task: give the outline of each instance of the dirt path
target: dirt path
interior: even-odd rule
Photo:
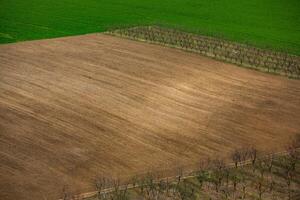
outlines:
[[[91,181],[99,172],[115,176],[125,176],[158,168],[167,168],[177,163],[192,164],[207,156],[226,155],[235,148],[254,144],[262,151],[281,150],[292,137],[300,132],[300,81],[248,70],[182,51],[98,34],[21,43],[0,46],[0,199],[57,199],[64,184],[71,185],[77,193],[92,191]]]

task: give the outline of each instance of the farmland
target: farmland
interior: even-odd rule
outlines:
[[[159,24],[164,26],[178,28],[189,32],[198,33],[215,36],[243,43],[249,43],[255,46],[284,50],[296,55],[300,55],[300,3],[298,0],[254,0],[250,1],[230,0],[205,0],[201,1],[191,0],[167,0],[163,1],[157,0],[148,1],[134,0],[63,0],[54,2],[50,0],[30,0],[26,1],[20,0],[0,0],[0,43],[6,43],[47,38],[60,37],[70,35],[77,35],[95,32],[102,32],[112,27],[140,25]]]
[[[101,34],[88,35],[2,45],[0,49],[0,199],[54,199],[59,197],[59,193],[64,185],[70,185],[78,193],[92,191],[91,180],[99,173],[119,177],[146,172],[156,168],[170,168],[180,164],[192,165],[209,156],[225,156],[236,148],[253,145],[262,152],[282,151],[291,138],[300,133],[300,86],[298,81],[237,67],[194,54],[175,49],[128,40]]]

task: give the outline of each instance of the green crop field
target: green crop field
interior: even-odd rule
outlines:
[[[257,46],[284,50],[294,54],[300,55],[300,0],[294,0],[202,0],[148,0],[61,0],[57,1],[49,0],[0,0],[0,43],[7,43],[28,40],[66,36],[105,31],[109,28],[122,26],[141,25],[158,24],[170,27],[175,27],[186,31],[216,36],[235,41],[249,43]]]

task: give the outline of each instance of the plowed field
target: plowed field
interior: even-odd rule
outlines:
[[[178,50],[99,34],[19,43],[0,46],[0,199],[57,199],[63,185],[69,185],[81,192],[92,191],[91,181],[96,174],[103,173],[115,176],[124,176],[149,170],[172,167],[177,163],[192,164],[207,156],[224,156],[236,148],[248,145],[256,145],[260,150],[271,151],[281,151],[290,139],[300,132],[300,81],[241,68]]]

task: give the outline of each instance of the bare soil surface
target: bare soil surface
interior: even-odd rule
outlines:
[[[144,172],[148,170],[173,167],[177,164],[192,164],[207,156],[219,156],[226,155],[236,148],[254,144],[260,151],[282,151],[290,139],[300,133],[300,81],[259,72],[242,68],[178,50],[99,34],[79,36],[20,43],[0,46],[0,200],[13,199],[54,199],[58,198],[64,185],[69,185],[76,193],[92,191],[92,178],[101,173],[120,177]]]

